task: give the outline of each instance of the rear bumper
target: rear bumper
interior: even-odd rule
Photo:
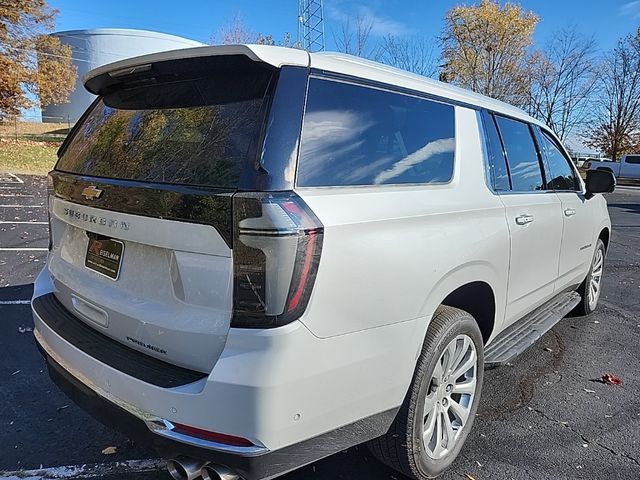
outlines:
[[[130,436],[155,447],[164,455],[185,454],[222,464],[239,471],[248,479],[270,478],[385,433],[402,402],[413,373],[416,351],[411,345],[415,343],[417,320],[326,339],[317,338],[299,321],[277,329],[261,330],[231,329],[221,356],[212,371],[194,382],[167,388],[143,381],[101,361],[56,332],[45,313],[34,310],[35,336],[49,363],[52,376],[70,396],[96,416],[111,426],[116,426]],[[248,439],[256,447],[234,447],[210,443],[203,446],[202,441],[171,431],[171,422]],[[56,290],[46,267],[35,282],[34,299],[50,294]]]
[[[137,442],[151,447],[167,459],[182,455],[225,466],[234,471],[247,480],[260,480],[273,478],[380,435],[387,431],[397,413],[397,409],[388,410],[302,442],[271,452],[265,449],[246,450],[242,451],[243,447],[218,446],[218,450],[197,445],[198,441],[181,435],[171,438],[170,432],[159,419],[141,417],[141,412],[122,402],[116,403],[102,395],[106,392],[99,392],[73,375],[54,358],[55,354],[48,350],[40,336],[36,333],[38,347],[46,361],[50,377],[59,388],[79,406],[93,417],[105,425],[119,431]],[[155,429],[154,424],[165,431]]]

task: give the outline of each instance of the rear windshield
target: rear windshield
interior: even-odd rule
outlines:
[[[240,76],[224,75],[122,89],[100,98],[75,132],[74,136],[65,147],[56,167],[57,170],[91,176],[151,182],[233,188],[237,186],[243,166],[248,162],[254,164],[265,111],[266,98],[272,74],[264,71],[251,75]]]

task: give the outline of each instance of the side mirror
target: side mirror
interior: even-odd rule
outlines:
[[[588,170],[586,178],[586,198],[589,199],[598,193],[610,193],[614,191],[616,184],[616,179],[612,171],[607,169],[601,169],[597,170]]]

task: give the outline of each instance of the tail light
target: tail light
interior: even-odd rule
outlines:
[[[48,250],[51,251],[53,246],[53,234],[51,218],[51,210],[53,207],[54,187],[52,175],[48,173],[47,180],[47,203],[48,225],[49,241],[48,246]]]
[[[263,328],[281,326],[299,318],[306,309],[316,276],[321,252],[323,237],[323,226],[302,199],[292,192],[272,193],[236,193],[233,198],[234,235],[233,244],[234,276],[234,299],[232,327]]]
[[[195,437],[209,441],[235,446],[246,447],[255,446],[252,442],[242,437],[215,432],[210,431],[174,422],[171,422],[172,427],[172,431],[193,437]]]

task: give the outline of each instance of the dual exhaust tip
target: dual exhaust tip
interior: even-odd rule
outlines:
[[[240,476],[225,466],[218,465],[187,457],[178,457],[167,461],[167,469],[174,480],[194,480],[198,479],[207,480],[241,480]]]

